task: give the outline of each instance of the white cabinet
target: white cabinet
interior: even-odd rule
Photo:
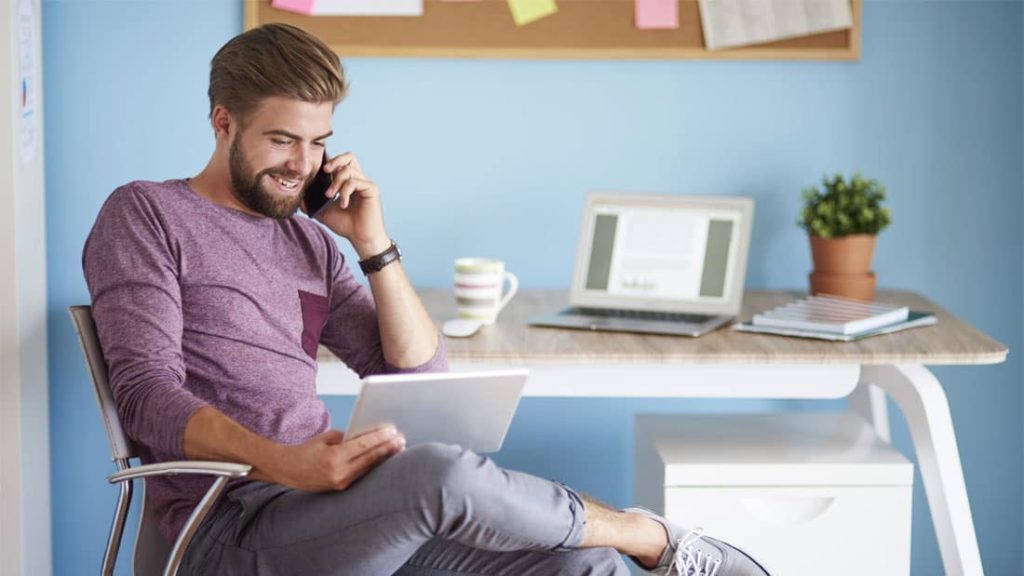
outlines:
[[[745,549],[776,576],[909,575],[913,467],[903,456],[881,440],[865,422],[852,413],[797,413],[746,414],[638,415],[635,432],[635,500],[686,527],[703,527],[706,533]]]

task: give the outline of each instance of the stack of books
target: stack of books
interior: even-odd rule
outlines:
[[[930,313],[909,310],[906,306],[899,306],[875,302],[867,302],[817,294],[773,309],[754,316],[751,322],[735,324],[734,329],[739,331],[765,333],[840,341],[851,341],[871,336],[889,333],[916,327],[935,324],[938,320]]]

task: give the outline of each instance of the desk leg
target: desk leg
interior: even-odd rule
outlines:
[[[891,443],[890,424],[888,414],[887,397],[884,390],[864,379],[863,369],[859,381],[853,392],[847,398],[849,408],[860,416],[873,427],[880,439],[887,443]]]
[[[894,366],[863,366],[859,385],[851,396],[850,403],[852,409],[865,416],[877,426],[880,416],[885,419],[885,435],[888,436],[888,420],[885,410],[885,393],[889,394],[905,416],[912,438],[946,574],[951,575],[982,575],[983,571],[948,402],[940,383],[929,370],[920,365],[898,365]]]

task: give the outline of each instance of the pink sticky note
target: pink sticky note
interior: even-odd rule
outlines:
[[[272,6],[279,9],[294,12],[301,14],[308,15],[312,14],[314,8],[315,0],[272,0]]]
[[[635,0],[635,24],[638,29],[673,29],[679,27],[678,0]]]

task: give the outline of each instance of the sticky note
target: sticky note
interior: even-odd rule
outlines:
[[[312,14],[315,0],[272,0],[272,6],[279,9],[294,12],[301,14],[308,15]]]
[[[557,6],[554,0],[508,0],[509,7],[514,21],[517,26],[523,26],[545,17],[549,16],[557,12]]]
[[[678,0],[635,0],[635,24],[638,29],[673,29],[679,27],[679,5]]]

